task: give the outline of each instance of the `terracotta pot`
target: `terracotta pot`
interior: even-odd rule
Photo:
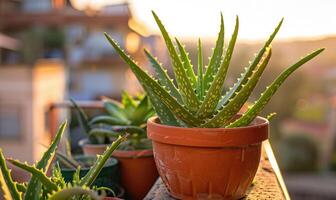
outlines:
[[[160,124],[158,118],[152,118],[148,120],[147,132],[148,136],[153,142],[153,148],[155,161],[160,175],[172,196],[179,199],[239,199],[245,196],[247,190],[251,184],[256,173],[259,164],[261,153],[261,143],[268,138],[268,122],[265,118],[258,117],[250,126],[238,128],[189,128],[168,126]]]
[[[113,156],[117,158],[120,162],[121,180],[121,184],[126,189],[127,197],[133,200],[142,200],[146,195],[158,177],[159,176],[156,167],[153,156],[153,150],[121,151],[117,150],[113,152]]]
[[[123,151],[119,150],[115,150],[112,155],[119,160],[121,184],[126,191],[127,197],[133,200],[140,200],[144,198],[158,177],[158,174],[153,156],[153,152],[151,149],[149,150]],[[89,144],[87,140],[81,140],[80,145],[83,149],[85,155],[91,155],[102,154],[106,148],[107,145],[101,145]]]

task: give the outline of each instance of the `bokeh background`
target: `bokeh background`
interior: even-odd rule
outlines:
[[[151,10],[155,10],[172,36],[180,38],[185,43],[193,62],[196,63],[196,44],[198,38],[202,38],[205,54],[210,57],[219,28],[220,12],[224,14],[225,26],[225,33],[227,41],[234,27],[235,15],[240,17],[240,31],[226,85],[226,89],[232,85],[282,17],[285,21],[273,45],[273,54],[270,63],[250,100],[252,103],[260,92],[286,67],[313,50],[322,47],[327,48],[319,57],[308,63],[285,82],[261,115],[265,116],[273,111],[277,113],[271,124],[270,140],[290,194],[293,199],[336,199],[336,91],[334,87],[336,83],[336,1],[290,0],[274,1],[264,0],[238,1],[200,0],[171,0],[167,1],[141,0],[0,0],[0,145],[6,155],[31,162],[39,158],[44,149],[43,145],[49,142],[55,128],[55,120],[71,117],[71,112],[65,111],[54,112],[55,107],[63,105],[59,103],[72,98],[90,106],[103,95],[118,99],[122,90],[135,94],[141,91],[139,84],[128,68],[105,40],[102,32],[107,32],[138,61],[141,66],[149,69],[149,64],[144,55],[143,48],[149,49],[165,66],[170,66],[170,61],[163,41],[151,15]],[[76,141],[81,137],[75,121],[71,125],[70,136]],[[76,142],[72,142],[75,149]]]

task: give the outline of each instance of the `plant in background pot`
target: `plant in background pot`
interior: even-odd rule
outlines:
[[[40,161],[33,165],[30,165],[24,161],[24,163],[17,160],[9,159],[6,160],[20,169],[26,171],[32,175],[28,183],[18,183],[13,180],[10,171],[7,166],[6,161],[0,148],[0,182],[2,191],[5,199],[22,200],[20,199],[31,200],[47,199],[51,200],[68,199],[76,199],[80,200],[91,199],[101,199],[96,192],[108,189],[108,188],[91,187],[92,183],[93,183],[108,159],[109,159],[113,151],[118,147],[120,143],[124,141],[126,137],[120,137],[111,144],[102,155],[98,155],[96,160],[88,172],[84,177],[80,178],[80,166],[78,167],[71,183],[66,183],[60,169],[59,165],[55,165],[52,171],[52,176],[49,177],[46,173],[52,160],[53,160],[58,145],[66,127],[66,123],[63,123],[60,127],[51,145],[43,155]]]
[[[120,102],[104,97],[103,100],[105,109],[108,115],[100,115],[89,120],[87,116],[82,109],[78,107],[74,101],[73,102],[78,114],[80,123],[88,136],[88,139],[80,141],[83,150],[86,155],[95,155],[104,150],[105,146],[121,134],[128,133],[130,134],[129,139],[122,144],[112,155],[120,161],[121,184],[125,189],[128,197],[135,199],[142,199],[146,194],[154,183],[158,176],[153,156],[153,153],[151,141],[147,138],[146,131],[147,127],[146,123],[148,119],[154,115],[153,109],[147,95],[141,95],[135,98],[132,97],[125,92],[122,93],[122,101]]]
[[[271,56],[271,43],[282,24],[282,20],[253,60],[235,84],[222,96],[223,86],[235,45],[238,33],[239,21],[237,16],[234,31],[228,45],[224,51],[224,27],[222,15],[219,35],[208,65],[204,69],[201,41],[198,42],[198,68],[196,76],[185,48],[177,38],[176,42],[179,52],[176,49],[168,33],[155,13],[152,12],[162,34],[170,55],[177,84],[176,86],[161,65],[149,52],[145,52],[155,70],[158,80],[150,76],[133,61],[118,45],[112,38],[105,34],[108,40],[121,57],[129,66],[147,93],[159,118],[152,118],[148,120],[148,136],[153,142],[153,147],[156,164],[160,175],[172,196],[182,199],[237,199],[242,198],[251,184],[259,164],[261,149],[261,143],[268,138],[268,128],[269,124],[266,119],[257,116],[286,78],[302,65],[316,56],[324,50],[322,49],[313,52],[285,70],[270,84],[255,103],[243,114],[237,114],[241,108],[248,99],[267,65]]]
[[[73,182],[74,175],[78,169],[78,166],[80,166],[79,174],[80,178],[84,177],[89,171],[94,164],[96,158],[95,156],[83,155],[72,156],[69,149],[66,154],[56,150],[56,157],[59,164],[60,170],[65,182]],[[109,196],[113,196],[121,198],[125,196],[125,191],[120,185],[120,179],[119,164],[117,159],[110,157],[105,164],[98,175],[95,180],[92,184],[92,186],[109,188],[113,191],[107,191]]]

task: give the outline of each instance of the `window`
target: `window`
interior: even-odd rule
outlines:
[[[14,106],[13,105],[7,106],[1,105],[0,108],[0,138],[9,139],[16,139],[20,137],[21,127],[21,115],[20,108],[18,105]]]

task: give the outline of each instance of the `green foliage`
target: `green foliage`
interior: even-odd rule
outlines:
[[[154,111],[151,103],[147,95],[142,95],[133,98],[125,92],[123,92],[121,102],[118,102],[112,99],[105,97],[103,99],[104,107],[108,115],[98,115],[89,120],[83,110],[72,100],[73,104],[78,114],[78,120],[86,126],[80,126],[85,130],[87,126],[87,134],[91,143],[96,144],[108,144],[120,135],[130,134],[129,141],[121,145],[120,148],[127,149],[140,149],[144,147],[143,143],[148,144],[146,134],[146,125],[147,119],[153,116],[155,112]],[[146,148],[151,148],[151,146],[147,146]]]
[[[214,50],[204,74],[203,71],[203,59],[201,43],[199,40],[198,49],[198,70],[196,76],[189,58],[188,54],[182,44],[176,38],[176,42],[180,53],[179,56],[170,37],[157,15],[153,12],[154,17],[166,43],[171,60],[177,84],[176,86],[156,59],[151,54],[146,51],[146,54],[155,70],[158,80],[150,76],[127,55],[110,36],[105,33],[107,39],[119,55],[129,66],[149,96],[154,108],[163,124],[178,126],[197,127],[208,127],[212,128],[223,127],[237,127],[249,125],[264,107],[280,86],[288,77],[292,73],[305,63],[312,59],[325,49],[318,49],[300,60],[295,64],[284,71],[263,93],[260,98],[248,111],[235,121],[231,123],[231,119],[237,114],[248,99],[259,80],[271,57],[271,44],[282,24],[282,19],[249,66],[234,85],[221,97],[223,86],[233,53],[238,34],[239,24],[239,20],[237,16],[236,21],[236,25],[228,46],[224,51],[224,22],[222,14],[221,19],[220,29]]]
[[[40,161],[33,165],[30,165],[24,161],[24,163],[17,160],[7,159],[7,161],[32,175],[27,187],[25,183],[19,184],[13,181],[9,170],[6,164],[6,161],[0,148],[0,183],[5,199],[21,200],[23,196],[26,199],[64,199],[100,199],[96,192],[89,187],[96,178],[107,161],[111,156],[114,150],[126,139],[127,135],[123,137],[118,137],[106,150],[102,155],[98,155],[97,159],[86,175],[81,180],[79,177],[79,169],[78,167],[77,177],[75,177],[73,182],[66,184],[60,170],[58,163],[55,166],[52,171],[52,175],[50,178],[46,173],[50,163],[54,156],[59,142],[62,136],[66,126],[65,121],[60,127],[56,136]],[[34,190],[29,188],[33,186]]]

